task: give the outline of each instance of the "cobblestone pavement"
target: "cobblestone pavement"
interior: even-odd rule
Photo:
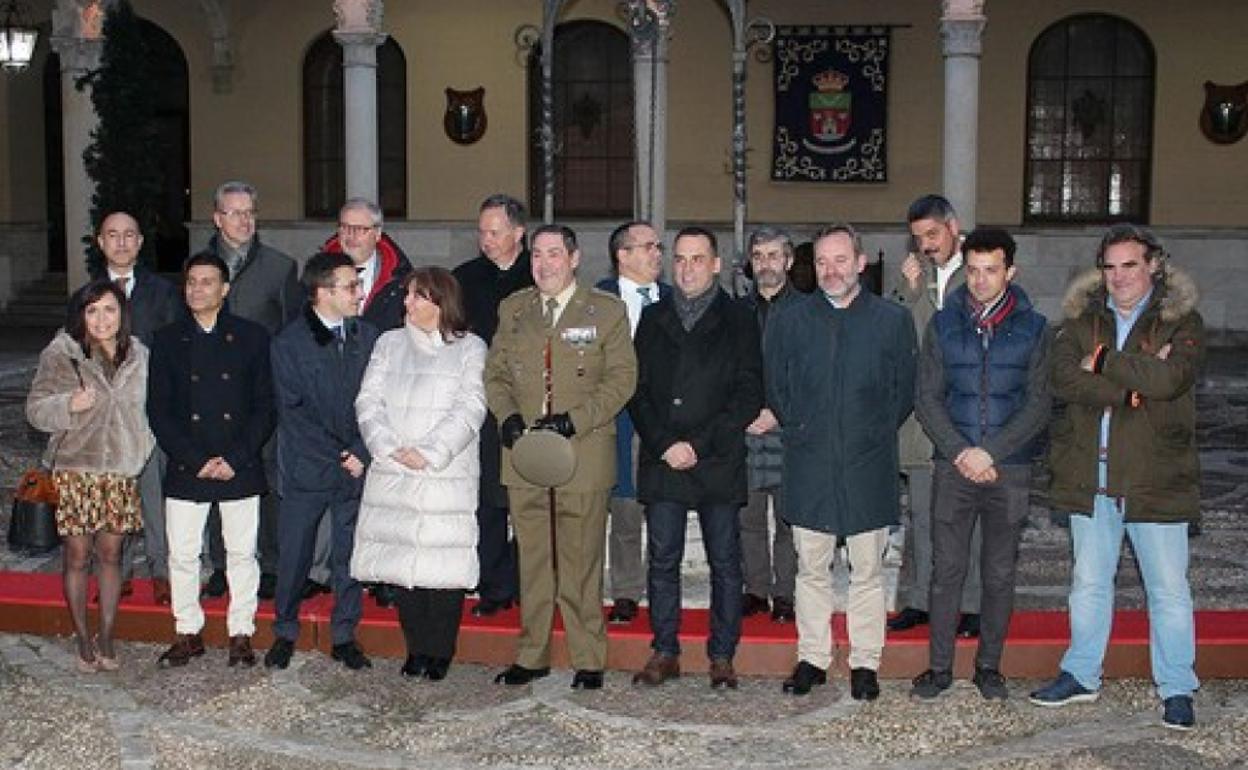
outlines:
[[[839,679],[801,699],[783,695],[775,679],[746,678],[737,692],[712,692],[702,677],[687,677],[656,689],[631,687],[625,673],[608,673],[606,688],[597,694],[571,691],[566,671],[517,689],[491,683],[492,671],[476,666],[455,666],[443,683],[409,682],[398,675],[396,661],[381,661],[370,671],[351,673],[321,654],[298,654],[287,671],[227,669],[223,651],[215,650],[180,671],[156,669],[156,645],[120,644],[120,673],[78,675],[67,640],[0,635],[0,765],[27,768],[397,768],[401,767],[722,768],[768,767],[873,768],[1244,768],[1244,747],[1248,745],[1248,685],[1240,680],[1207,682],[1197,697],[1199,729],[1187,734],[1162,729],[1152,688],[1141,681],[1108,682],[1098,703],[1054,710],[1031,706],[1023,697],[1034,682],[1012,682],[1010,701],[988,703],[963,681],[933,704],[911,701],[902,682],[885,682],[880,700],[863,706],[848,697],[846,683]]]
[[[1108,682],[1098,703],[1054,710],[1031,707],[1024,697],[1036,682],[1014,681],[1007,703],[984,702],[972,686],[962,681],[934,704],[911,701],[905,681],[884,682],[881,700],[864,706],[849,699],[847,683],[839,677],[804,699],[783,695],[777,679],[744,678],[738,692],[711,692],[703,676],[689,676],[656,689],[631,687],[629,673],[608,672],[605,690],[597,693],[572,692],[567,670],[520,689],[494,685],[490,668],[456,664],[444,683],[410,682],[397,675],[398,661],[380,660],[372,671],[349,672],[319,653],[298,653],[287,671],[227,669],[224,650],[213,650],[181,671],[162,671],[154,665],[159,646],[120,643],[121,672],[79,675],[68,639],[0,634],[0,768],[345,768],[590,767],[1053,768],[1248,768],[1248,681],[1206,681],[1197,697],[1198,730],[1188,734],[1163,730],[1151,683],[1135,680]],[[1192,577],[1196,602],[1201,608],[1248,607],[1248,471],[1248,350],[1215,355],[1199,397],[1205,516],[1201,534],[1193,538]],[[1042,468],[1020,556],[1018,607],[1063,608],[1069,572],[1068,533],[1045,507]],[[0,521],[7,526],[8,490],[18,472],[36,458],[42,439],[23,425],[22,403],[34,356],[0,350],[0,482],[6,491]],[[58,571],[59,556],[24,557],[0,547],[0,569]],[[1128,552],[1118,582],[1119,606],[1141,606],[1143,593]],[[690,604],[705,603],[705,581],[695,566],[686,590]]]

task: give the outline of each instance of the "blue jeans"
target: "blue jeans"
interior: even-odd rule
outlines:
[[[1100,689],[1103,660],[1113,620],[1114,584],[1124,531],[1130,537],[1146,591],[1150,628],[1150,651],[1153,679],[1162,698],[1191,694],[1200,686],[1194,671],[1195,643],[1193,608],[1187,576],[1188,560],[1188,524],[1126,523],[1114,499],[1097,495],[1092,516],[1076,515],[1069,517],[1075,557],[1069,603],[1072,642],[1060,665],[1088,690]]]
[[[738,504],[719,503],[703,505],[697,509],[704,546],[711,571],[710,633],[707,645],[707,657],[732,659],[740,636],[743,585],[739,538]],[[649,503],[646,510],[648,549],[648,595],[653,638],[652,647],[656,652],[673,656],[680,655],[679,632],[681,614],[681,583],[680,566],[683,558],[688,510],[685,504],[661,501]]]

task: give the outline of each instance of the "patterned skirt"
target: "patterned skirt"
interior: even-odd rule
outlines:
[[[142,529],[141,507],[137,479],[113,473],[95,473],[76,471],[55,471],[52,479],[60,497],[56,513],[57,531],[62,537],[92,534],[100,531],[119,534],[136,532]]]

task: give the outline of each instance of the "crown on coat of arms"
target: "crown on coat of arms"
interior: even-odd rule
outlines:
[[[843,90],[848,83],[849,77],[845,74],[834,69],[830,69],[815,74],[812,79],[813,83],[818,91],[823,92],[838,92]]]

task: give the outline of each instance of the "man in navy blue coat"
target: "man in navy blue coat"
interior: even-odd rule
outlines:
[[[890,527],[899,519],[899,456],[897,431],[912,411],[915,385],[916,334],[907,310],[864,289],[860,278],[867,262],[860,238],[850,225],[840,224],[822,228],[813,239],[818,290],[774,310],[767,326],[764,345],[768,402],[784,429],[784,475],[782,492],[798,555],[795,601],[799,661],[783,690],[799,696],[808,693],[813,685],[823,684],[833,659],[831,563],[841,538],[846,543],[851,571],[846,614],[850,646],[851,698],[870,701],[879,696],[877,672],[885,640],[886,602],[881,562]]]
[[[271,354],[278,413],[278,461],[281,505],[278,524],[279,555],[274,628],[275,641],[263,660],[267,667],[287,668],[299,633],[298,611],[311,564],[318,526],[328,508],[331,519],[331,579],[335,600],[331,620],[333,658],[353,670],[372,666],[355,642],[355,630],[361,615],[361,585],[348,574],[365,471],[370,458],[358,428],[354,403],[379,330],[358,318],[363,290],[352,259],[344,253],[317,253],[306,262],[301,280],[309,297],[302,316],[294,320],[272,341]]]
[[[639,600],[645,587],[646,576],[643,565],[641,534],[644,508],[637,500],[634,472],[635,432],[628,410],[622,410],[616,419],[617,456],[617,480],[609,501],[610,524],[608,550],[611,591],[614,603],[607,620],[613,623],[630,623],[637,617]],[[630,221],[619,226],[611,233],[608,244],[614,275],[599,282],[596,287],[621,297],[627,307],[631,333],[635,335],[643,309],[670,295],[671,286],[658,280],[662,267],[663,246],[660,237],[647,221]]]
[[[262,451],[274,428],[274,410],[269,357],[269,335],[262,326],[230,314],[223,308],[230,286],[225,262],[212,253],[191,257],[182,269],[189,316],[158,331],[152,347],[147,408],[150,424],[168,460],[164,481],[172,602],[178,639],[159,659],[161,666],[182,666],[205,652],[201,633],[205,618],[199,602],[199,562],[206,520],[213,502],[220,506],[230,597],[227,625],[230,640],[229,665],[254,665],[256,659],[251,647],[260,571],[256,555],[260,496],[268,491]]]

